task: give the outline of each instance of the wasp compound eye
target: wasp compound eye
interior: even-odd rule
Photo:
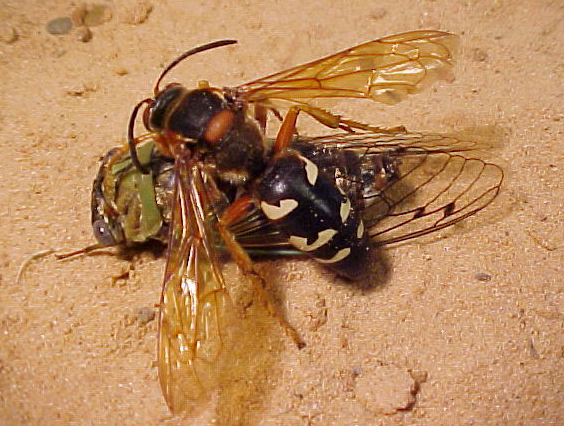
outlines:
[[[110,227],[104,220],[98,219],[93,224],[93,232],[96,239],[100,244],[106,247],[117,245],[117,243],[114,238],[111,232]]]

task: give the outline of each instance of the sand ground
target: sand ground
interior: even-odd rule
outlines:
[[[388,126],[402,124],[413,130],[444,131],[493,126],[507,137],[495,156],[508,173],[500,200],[458,232],[420,244],[416,242],[382,253],[391,269],[386,280],[371,293],[353,289],[309,261],[279,260],[261,263],[291,322],[302,331],[309,346],[300,352],[286,339],[265,379],[269,385],[241,405],[239,414],[226,424],[263,425],[564,425],[564,283],[563,279],[564,119],[564,5],[563,1],[463,1],[287,1],[181,2],[154,0],[147,20],[135,18],[147,3],[131,0],[104,3],[113,9],[111,21],[91,28],[93,38],[84,44],[75,30],[64,36],[48,35],[44,27],[50,19],[71,14],[78,3],[59,0],[49,2],[0,0],[0,70],[2,85],[0,108],[0,425],[110,425],[207,424],[206,420],[171,419],[160,393],[155,365],[156,323],[139,324],[137,310],[152,307],[158,301],[164,260],[148,253],[134,256],[134,262],[111,255],[90,256],[63,263],[48,256],[30,264],[18,285],[13,284],[20,266],[31,253],[49,249],[72,250],[93,243],[89,218],[90,189],[101,154],[123,141],[132,105],[150,93],[155,78],[170,58],[192,46],[223,38],[238,38],[238,47],[206,54],[178,68],[174,78],[190,86],[205,78],[219,86],[234,85],[381,36],[417,29],[441,29],[461,34],[462,46],[453,84],[441,84],[392,108],[368,102],[339,102],[334,108],[343,115]],[[303,120],[304,133],[318,131],[315,124]]]

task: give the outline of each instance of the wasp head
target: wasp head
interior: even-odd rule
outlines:
[[[160,82],[176,65],[188,57],[207,50],[236,43],[236,40],[222,40],[191,49],[178,57],[163,70],[154,87],[154,98],[148,98],[138,103],[134,108],[129,120],[128,133],[128,143],[131,157],[136,169],[145,174],[150,172],[141,165],[136,155],[134,130],[135,120],[140,107],[144,104],[148,104],[143,115],[145,127],[152,132],[174,134],[175,139],[183,140],[188,142],[201,140],[211,118],[220,110],[224,100],[210,89],[204,88],[189,91],[177,83],[167,85],[163,90],[159,89]],[[227,121],[222,120],[223,125]]]

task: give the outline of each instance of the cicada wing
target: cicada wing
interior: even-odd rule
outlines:
[[[376,201],[367,211],[367,220],[368,226],[373,223],[369,230],[369,234],[374,240],[375,245],[382,245],[396,243],[428,234],[455,224],[479,212],[493,201],[499,193],[503,179],[503,170],[498,166],[478,158],[468,157],[461,154],[445,151],[432,151],[421,148],[408,148],[395,153],[390,153],[391,158],[398,160],[398,176],[375,197]]]
[[[254,205],[250,211],[236,222],[230,225],[228,229],[234,236],[237,242],[252,256],[261,255],[273,256],[286,255],[301,255],[302,253],[295,249],[290,245],[286,236],[270,221],[265,217],[258,205]]]
[[[226,327],[231,320],[232,310],[221,270],[213,232],[213,213],[208,201],[199,175],[200,171],[197,164],[191,164],[182,157],[175,160],[175,191],[167,262],[160,305],[158,351],[158,366],[161,388],[167,404],[173,413],[189,411],[202,400],[208,400],[212,392],[219,387],[222,358],[226,335]]]
[[[361,153],[365,153],[370,156],[377,155],[396,150],[403,147],[418,148],[433,152],[442,151],[456,153],[467,153],[472,152],[482,154],[497,147],[499,143],[490,139],[486,136],[479,135],[475,138],[469,130],[467,135],[430,133],[420,132],[388,131],[384,132],[368,131],[369,132],[340,133],[316,137],[298,137],[294,139],[294,143],[304,142],[330,149],[338,149]]]
[[[395,104],[410,94],[419,92],[438,80],[452,78],[453,57],[458,46],[458,36],[449,33],[438,31],[413,31],[368,42],[342,51],[327,57],[286,70],[239,86],[234,89],[237,95],[248,102],[259,102],[273,106],[281,106],[307,103],[316,98],[338,98],[343,97],[372,99],[387,104]]]
[[[375,245],[391,244],[425,235],[447,227],[475,214],[492,202],[499,193],[504,175],[502,168],[480,158],[480,153],[496,145],[483,140],[461,139],[452,135],[416,133],[389,133],[368,132],[356,134],[340,134],[314,138],[302,138],[297,147],[301,150],[317,150],[313,159],[321,170],[333,174],[338,184],[354,199],[360,200],[363,218]]]

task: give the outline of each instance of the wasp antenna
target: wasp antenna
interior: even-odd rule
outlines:
[[[197,53],[216,48],[237,43],[237,40],[220,40],[203,45],[192,49],[184,53],[178,57],[167,66],[161,74],[157,81],[155,85],[154,91],[155,97],[159,92],[159,85],[162,80],[167,73],[179,63],[188,57]]]
[[[137,153],[134,135],[134,127],[137,114],[140,107],[145,103],[150,104],[154,103],[154,99],[148,98],[141,101],[135,106],[130,118],[128,128],[128,143],[130,156],[133,163],[137,170],[139,170],[143,174],[148,174],[149,170],[144,167],[140,162]]]

